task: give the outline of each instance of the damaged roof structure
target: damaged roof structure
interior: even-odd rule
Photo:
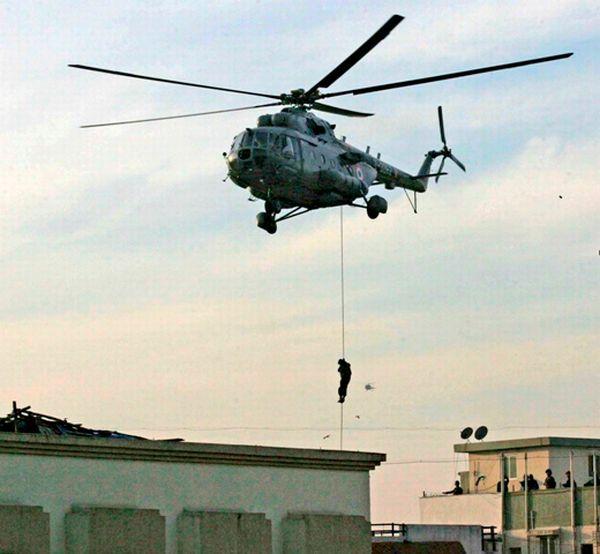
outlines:
[[[23,408],[18,408],[17,403],[13,401],[12,406],[12,411],[5,417],[0,419],[0,432],[9,432],[34,434],[75,436],[86,437],[109,438],[136,440],[151,440],[144,437],[122,433],[117,431],[105,430],[88,428],[79,423],[74,423],[68,422],[66,418],[62,419],[32,411],[30,405]],[[172,442],[182,441],[183,439],[178,438],[165,440]]]

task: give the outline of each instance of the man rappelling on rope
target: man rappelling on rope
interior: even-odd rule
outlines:
[[[340,384],[338,390],[339,398],[338,403],[344,403],[347,392],[347,388],[351,378],[351,366],[343,357],[337,361],[339,365],[338,370],[340,374]]]

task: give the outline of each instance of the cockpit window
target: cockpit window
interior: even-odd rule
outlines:
[[[285,135],[279,134],[275,140],[274,147],[277,153],[287,158],[299,157],[296,151],[295,144],[291,137]]]
[[[267,148],[269,135],[267,131],[259,130],[254,133],[254,139],[253,146],[256,148]]]
[[[233,151],[238,149],[241,143],[244,133],[241,133],[235,137],[232,144],[231,149]]]
[[[245,147],[250,147],[252,143],[253,134],[249,131],[247,131],[243,133],[241,142],[240,146]]]
[[[274,137],[274,149],[278,154],[282,153],[286,145],[286,136],[281,134]]]

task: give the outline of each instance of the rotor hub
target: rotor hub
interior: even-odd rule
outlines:
[[[290,93],[284,93],[280,95],[281,102],[285,105],[293,105],[301,107],[305,107],[306,106],[310,107],[320,98],[320,94],[317,90],[308,95],[306,93],[305,89],[300,88],[290,91]]]

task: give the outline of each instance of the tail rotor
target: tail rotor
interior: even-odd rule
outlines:
[[[438,155],[442,155],[442,159],[439,167],[437,173],[435,180],[437,182],[443,169],[445,162],[446,158],[450,158],[456,165],[464,171],[466,171],[465,165],[453,155],[451,149],[447,145],[445,133],[443,117],[442,106],[438,106],[438,116],[441,140],[443,144],[443,148],[435,153]]]

